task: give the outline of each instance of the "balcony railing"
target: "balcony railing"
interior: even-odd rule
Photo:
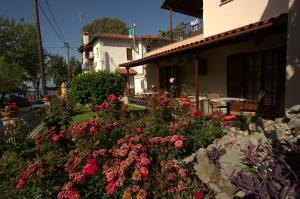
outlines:
[[[161,36],[168,38],[175,41],[181,40],[186,38],[201,34],[203,34],[203,25],[204,24],[200,23],[200,20],[201,19],[193,20],[193,21],[189,23],[184,23],[179,25],[174,29],[171,31],[160,31]]]

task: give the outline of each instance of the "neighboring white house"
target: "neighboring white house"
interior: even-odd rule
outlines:
[[[124,76],[125,80],[127,77],[127,70],[123,68],[119,68],[119,64],[130,61],[143,58],[144,54],[151,49],[153,49],[163,45],[166,45],[169,40],[167,39],[155,36],[149,36],[135,37],[135,38],[125,35],[105,33],[101,33],[97,34],[90,40],[87,32],[83,33],[83,44],[79,49],[82,53],[82,57],[83,69],[86,71],[91,70],[99,71],[106,70],[111,72],[115,72],[119,73]],[[130,83],[130,90],[134,90],[134,93],[141,93],[147,88],[147,84],[145,76],[144,64],[140,66],[138,66],[134,69],[129,69]]]

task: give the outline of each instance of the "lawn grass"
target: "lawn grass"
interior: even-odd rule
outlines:
[[[90,107],[81,106],[77,106],[74,111],[74,113],[72,117],[71,124],[77,123],[83,121],[91,120],[95,115],[96,117],[96,114],[95,113],[91,111]]]
[[[72,117],[71,124],[77,123],[83,121],[91,120],[92,118],[96,116],[96,113],[92,112],[90,108],[91,107],[81,106],[77,106],[74,111],[74,113]],[[136,105],[133,105],[129,104],[128,107],[128,111],[131,112],[135,112],[144,111],[145,109],[145,107]]]

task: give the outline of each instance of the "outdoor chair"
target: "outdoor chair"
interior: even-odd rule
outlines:
[[[210,109],[213,113],[215,109],[219,109],[221,111],[222,108],[226,108],[227,106],[222,104],[220,100],[219,101],[220,95],[221,94],[215,93],[208,93],[207,96],[208,100],[207,98],[208,106],[208,112],[209,114]]]
[[[244,114],[244,112],[250,112],[256,114],[259,107],[265,95],[265,91],[263,90],[262,89],[258,96],[256,100],[253,101],[249,100],[248,100],[244,102],[243,103],[240,109],[241,116],[245,115]]]

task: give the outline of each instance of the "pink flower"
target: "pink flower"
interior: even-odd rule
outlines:
[[[20,178],[17,183],[16,188],[19,189],[23,189],[25,187],[26,183],[26,181],[22,178]]]
[[[184,177],[186,176],[186,170],[181,168],[180,168],[178,172],[179,176]]]
[[[112,171],[106,174],[107,183],[108,182],[113,182],[115,177],[113,171]]]
[[[172,76],[169,80],[169,81],[172,85],[175,81],[175,78],[173,77]]]
[[[97,130],[98,129],[94,126],[93,126],[88,130],[92,133],[95,133]]]
[[[83,167],[82,172],[85,176],[92,176],[97,172],[97,168],[96,161],[95,159],[91,159],[89,160],[88,160],[86,165]]]
[[[140,171],[142,177],[147,177],[148,175],[148,168],[144,167],[142,167],[141,166]]]
[[[80,197],[80,195],[78,191],[70,190],[67,190],[59,192],[58,196],[56,197],[59,199],[79,199]]]
[[[177,140],[175,143],[175,147],[178,148],[178,149],[183,147],[183,141],[181,140]]]
[[[145,157],[141,158],[141,160],[140,161],[143,166],[148,166],[150,164],[150,160],[147,158],[143,158]]]
[[[177,142],[175,141],[179,140],[179,136],[177,135],[173,135],[175,136],[172,136],[171,141],[173,142]]]
[[[172,182],[176,181],[177,177],[178,176],[174,173],[170,173],[167,178],[168,181]]]
[[[106,192],[108,195],[112,195],[114,193],[116,186],[114,182],[110,182],[106,187]]]
[[[56,135],[56,134],[51,137],[51,138],[54,142],[58,142],[60,137],[58,136],[60,135]]]
[[[139,127],[138,127],[136,128],[135,129],[136,133],[141,133],[142,131],[143,130]]]
[[[160,111],[160,107],[158,105],[157,107],[156,105],[155,110]]]

